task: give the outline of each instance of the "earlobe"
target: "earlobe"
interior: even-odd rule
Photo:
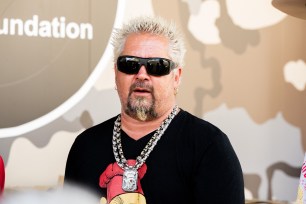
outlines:
[[[176,96],[178,93],[178,88],[180,84],[181,80],[182,68],[180,67],[178,67],[175,71],[174,75],[175,79],[174,78],[175,83],[174,88],[174,95]]]

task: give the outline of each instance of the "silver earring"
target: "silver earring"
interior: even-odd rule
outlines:
[[[178,88],[176,86],[174,89],[174,95],[177,95],[178,93]]]

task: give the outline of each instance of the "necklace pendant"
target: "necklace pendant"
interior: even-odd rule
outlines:
[[[133,192],[137,190],[138,171],[137,170],[133,168],[134,169],[125,169],[124,173],[123,174],[122,189],[127,192]]]

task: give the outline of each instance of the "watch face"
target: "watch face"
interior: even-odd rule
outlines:
[[[54,110],[58,108],[73,96],[89,81],[89,77],[99,68],[98,63],[105,53],[114,24],[117,10],[117,1],[110,1],[106,4],[99,0],[83,1],[85,0],[70,0],[66,1],[58,0],[5,0],[0,3],[0,13],[1,17],[0,24],[0,60],[1,64],[0,71],[0,128],[10,128],[22,125],[42,117]]]

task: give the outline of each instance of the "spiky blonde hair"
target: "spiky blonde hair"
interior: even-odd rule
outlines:
[[[184,63],[185,47],[183,38],[182,34],[173,21],[169,22],[164,19],[160,17],[152,16],[140,16],[130,20],[128,23],[124,24],[121,29],[115,29],[112,36],[112,44],[114,48],[114,59],[116,60],[123,50],[125,43],[126,39],[130,34],[137,33],[149,33],[151,34],[165,37],[169,42],[169,55],[176,65],[177,66],[183,67]]]

